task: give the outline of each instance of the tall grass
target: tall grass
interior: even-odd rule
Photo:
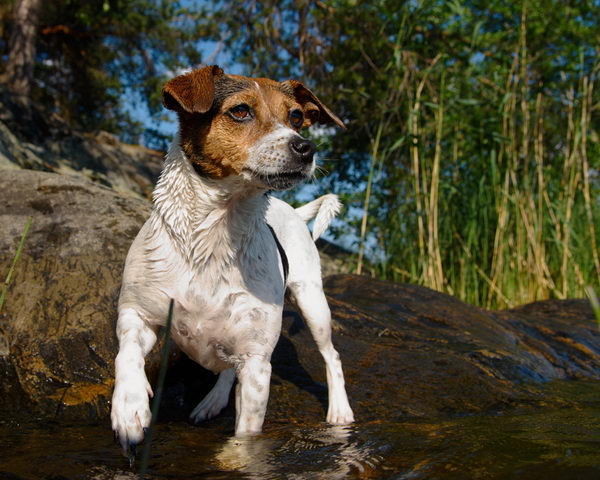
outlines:
[[[586,285],[600,285],[600,265],[597,235],[599,216],[597,197],[599,187],[594,175],[600,166],[600,152],[591,123],[593,110],[598,108],[598,99],[594,94],[600,62],[591,67],[582,60],[578,71],[563,74],[560,91],[548,91],[535,75],[527,37],[527,3],[523,3],[518,40],[506,68],[493,70],[491,79],[474,63],[470,72],[452,70],[442,54],[421,62],[403,53],[401,42],[397,43],[393,61],[388,64],[385,74],[399,80],[394,86],[404,94],[380,111],[381,121],[393,111],[405,111],[406,119],[401,129],[379,129],[371,144],[371,161],[360,233],[361,249],[369,233],[377,238],[385,260],[374,267],[374,274],[395,280],[413,282],[456,295],[468,302],[492,308],[504,308],[546,298],[584,297]],[[377,176],[376,163],[385,161],[387,167]],[[362,248],[356,265],[359,273],[363,270]],[[476,79],[476,84],[465,82],[463,78]]]

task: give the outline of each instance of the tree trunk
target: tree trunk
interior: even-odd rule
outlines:
[[[29,95],[33,78],[33,72],[35,60],[37,30],[41,0],[18,0],[13,15],[13,21],[11,35],[9,41],[9,51],[6,72],[7,86],[14,95],[25,101],[29,100]]]

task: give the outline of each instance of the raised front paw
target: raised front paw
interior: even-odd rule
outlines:
[[[144,437],[144,431],[150,426],[151,420],[151,413],[149,405],[149,396],[152,392],[146,378],[142,380],[136,381],[130,379],[126,384],[118,383],[115,387],[112,399],[111,418],[113,430],[121,445],[126,456],[131,457],[135,455],[135,448],[137,444],[141,443]]]

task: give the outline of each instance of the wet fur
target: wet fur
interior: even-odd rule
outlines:
[[[347,398],[340,359],[331,342],[330,312],[322,289],[319,256],[305,223],[316,215],[316,232],[320,234],[340,208],[336,197],[329,194],[296,211],[287,204],[264,194],[270,187],[287,188],[313,173],[314,161],[300,163],[291,146],[292,140],[303,138],[287,123],[290,109],[301,108],[305,113],[305,122],[341,123],[319,100],[297,81],[282,82],[225,75],[214,65],[171,80],[164,88],[164,104],[179,114],[180,130],[167,155],[165,165],[154,192],[154,209],[130,248],[126,261],[120,297],[117,330],[120,349],[115,361],[115,383],[111,415],[113,428],[125,450],[140,442],[150,422],[149,396],[153,395],[144,370],[144,358],[154,346],[158,327],[164,325],[170,298],[175,302],[172,331],[173,339],[189,357],[221,376],[213,389],[190,415],[197,422],[216,416],[227,403],[235,378],[239,381],[236,390],[236,436],[260,432],[268,402],[271,355],[280,334],[284,292],[294,302],[305,319],[325,361],[329,391],[328,422],[341,425],[354,421]],[[241,103],[249,104],[255,113],[251,124],[234,121],[228,110]],[[282,262],[267,221],[289,257],[289,275],[285,283]]]

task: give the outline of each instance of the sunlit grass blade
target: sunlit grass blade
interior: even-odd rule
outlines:
[[[590,286],[586,286],[585,290],[589,300],[595,316],[599,330],[600,328],[600,302],[596,294],[594,289]]]
[[[32,223],[32,217],[30,216],[27,220],[24,227],[16,252],[6,278],[3,285],[2,290],[0,294],[0,313],[2,313],[3,306],[6,298],[7,293],[13,278],[15,268],[20,258],[25,242],[28,233]]]

